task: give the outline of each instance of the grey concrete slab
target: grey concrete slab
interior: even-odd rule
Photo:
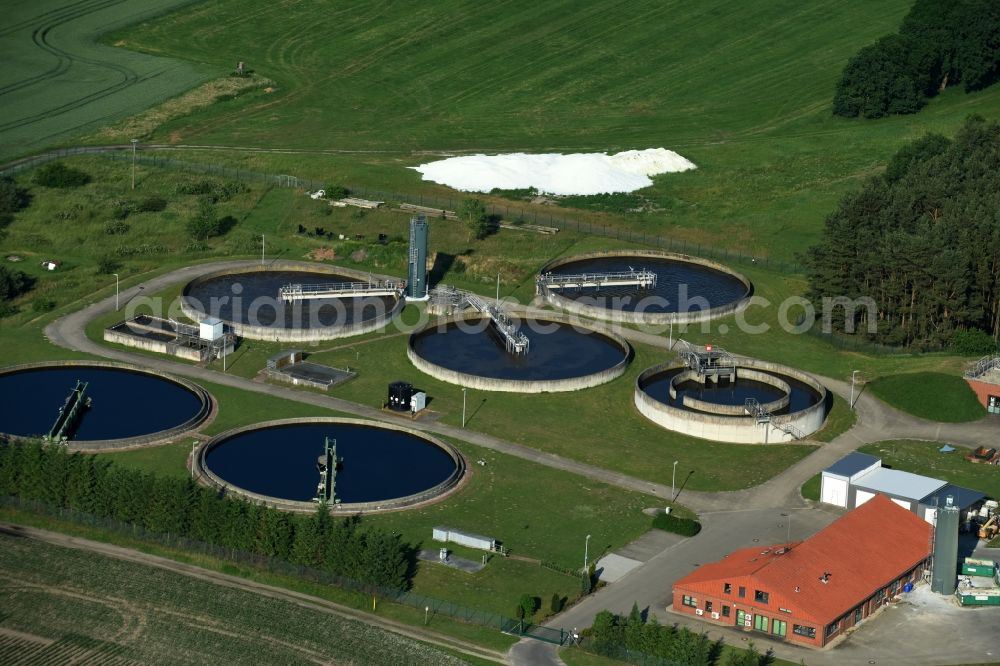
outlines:
[[[599,579],[606,583],[613,583],[621,579],[631,571],[642,564],[640,561],[621,556],[615,553],[611,553],[598,560],[595,566],[595,570]]]

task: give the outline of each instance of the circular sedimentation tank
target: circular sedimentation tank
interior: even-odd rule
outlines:
[[[195,476],[203,482],[255,501],[291,511],[313,511],[320,481],[317,459],[324,455],[326,439],[336,440],[336,454],[340,460],[335,477],[333,511],[354,513],[396,510],[439,500],[458,488],[466,472],[465,460],[455,448],[433,437],[401,426],[354,419],[328,418],[301,418],[266,422],[228,431],[201,445],[195,452]]]
[[[50,432],[78,381],[87,385],[83,394],[89,403],[69,425],[67,445],[74,449],[97,449],[120,448],[161,442],[178,436],[203,424],[214,412],[214,404],[210,395],[196,384],[130,365],[95,362],[57,361],[16,366],[0,369],[0,397],[3,414],[0,429],[4,434],[20,438],[41,438]]]
[[[571,391],[603,384],[624,373],[632,357],[632,350],[626,341],[613,333],[590,326],[584,326],[559,315],[521,319],[518,329],[526,335],[530,344],[526,354],[509,353],[503,339],[488,318],[476,314],[451,318],[427,325],[409,336],[408,355],[413,365],[423,372],[440,380],[470,388],[495,391],[534,393]]]
[[[728,315],[745,307],[753,292],[752,284],[747,278],[716,262],[687,255],[654,251],[615,251],[586,254],[555,260],[543,267],[538,278],[538,295],[546,302],[567,311],[591,317],[627,323],[648,324],[689,323],[703,321]],[[547,275],[562,276],[624,273],[632,271],[649,271],[656,276],[655,286],[624,285],[620,286],[574,286],[559,288],[545,285],[544,279]]]
[[[712,376],[700,375],[697,371],[676,363],[663,364],[647,369],[636,380],[634,402],[639,412],[662,427],[684,434],[711,440],[738,443],[771,443],[792,441],[809,435],[823,426],[827,410],[827,389],[810,375],[786,366],[747,358],[737,358],[735,370],[735,381],[720,377],[717,382]]]
[[[405,304],[405,299],[392,295],[311,299],[286,301],[280,297],[280,288],[290,285],[319,285],[335,283],[352,283],[391,279],[345,268],[299,262],[272,262],[265,267],[244,265],[203,274],[185,285],[180,304],[185,315],[197,321],[210,317],[218,318],[230,326],[237,335],[251,339],[290,342],[302,342],[331,339],[361,334],[379,328],[399,313]]]

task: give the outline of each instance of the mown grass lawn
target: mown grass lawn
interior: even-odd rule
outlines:
[[[961,377],[934,372],[912,372],[881,377],[869,383],[867,387],[873,394],[891,405],[903,411],[928,420],[946,422],[966,422],[980,419],[986,414],[985,409],[979,402],[969,385]]]

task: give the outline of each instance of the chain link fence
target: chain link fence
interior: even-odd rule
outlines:
[[[797,262],[764,256],[749,255],[710,244],[703,244],[605,225],[589,223],[568,217],[517,206],[486,205],[487,213],[495,218],[514,223],[522,222],[655,247],[661,250],[710,258],[721,262],[757,266],[785,273],[803,273],[805,268]],[[177,170],[188,173],[201,174],[247,182],[265,183],[284,188],[316,190],[326,187],[327,182],[284,174],[182,160],[156,155],[133,153],[130,146],[94,146],[66,148],[51,151],[12,163],[0,170],[0,175],[11,175],[34,168],[52,160],[75,155],[102,155],[115,160],[131,162],[147,166]],[[395,203],[409,203],[440,211],[455,211],[463,199],[392,192],[368,187],[350,187],[352,196]]]

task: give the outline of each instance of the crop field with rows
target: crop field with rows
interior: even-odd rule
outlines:
[[[8,158],[44,147],[142,110],[188,89],[213,75],[220,76],[221,69],[175,59],[141,54],[118,47],[99,44],[96,39],[107,31],[143,20],[188,3],[190,0],[88,0],[70,3],[60,0],[38,0],[34,2],[9,3],[5,6],[3,26],[0,30],[0,60],[5,64],[0,70],[0,158]]]
[[[168,571],[16,537],[0,536],[0,595],[4,600],[0,613],[0,664],[143,664],[248,663],[271,664],[354,663],[375,664],[459,664],[463,662],[436,649],[380,629],[249,592],[210,584]]]

